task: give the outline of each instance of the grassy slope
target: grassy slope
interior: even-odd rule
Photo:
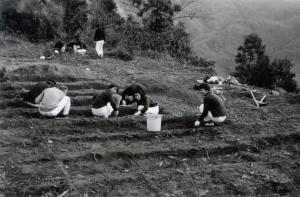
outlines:
[[[245,92],[238,88],[226,87],[224,93],[228,110],[228,119],[222,127],[193,129],[192,125],[195,119],[195,105],[199,105],[202,96],[192,89],[194,80],[201,78],[204,74],[194,68],[185,68],[169,59],[157,60],[142,58],[127,62],[109,58],[97,59],[67,55],[43,62],[37,58],[43,45],[37,46],[15,39],[17,45],[0,47],[0,66],[8,69],[7,77],[12,80],[1,84],[0,95],[0,175],[0,196],[57,196],[68,190],[67,196],[201,196],[258,196],[295,195],[299,194],[299,146],[300,138],[299,95],[268,96],[270,104],[259,110],[249,101],[240,98]],[[90,113],[90,99],[94,92],[102,89],[111,82],[119,84],[123,87],[133,82],[142,83],[153,97],[161,104],[170,115],[164,115],[161,132],[146,132],[145,127],[145,117],[126,117],[107,119],[92,117]],[[24,88],[30,88],[34,83],[54,76],[58,81],[64,81],[70,88],[69,94],[72,99],[72,107],[69,119],[46,119],[40,116],[36,109],[22,108],[21,99],[14,97]],[[25,44],[29,47],[21,52],[25,55],[20,57],[18,51]]]

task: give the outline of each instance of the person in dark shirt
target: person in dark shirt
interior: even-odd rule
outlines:
[[[29,92],[25,93],[23,100],[25,104],[30,106],[33,107],[39,107],[39,105],[35,104],[35,100],[45,89],[54,86],[52,85],[56,85],[56,82],[52,80],[48,80],[47,82],[40,82],[36,84],[31,88]]]
[[[92,112],[93,115],[107,118],[108,116],[112,115],[117,116],[118,114],[118,104],[120,103],[121,97],[121,96],[117,94],[118,92],[118,88],[116,85],[112,84],[108,87],[108,89],[104,91],[99,94],[94,95],[93,99]]]
[[[200,105],[199,109],[201,113],[200,117],[196,121],[194,125],[197,126],[202,125],[204,126],[210,124],[208,123],[218,124],[224,122],[226,118],[226,109],[223,100],[218,96],[212,92],[210,90],[210,86],[206,83],[203,84],[202,83],[200,89],[202,89],[205,96],[204,97],[204,104]]]
[[[147,95],[140,91],[138,91],[134,93],[134,100],[137,104],[137,112],[133,115],[139,115],[154,114],[158,114],[159,112],[159,108],[158,103],[156,103]]]
[[[54,46],[54,52],[57,54],[61,52],[64,53],[65,51],[65,47],[63,42],[61,41],[57,41]]]
[[[103,27],[101,28],[100,29],[100,25],[97,25],[94,36],[95,45],[95,49],[97,53],[97,55],[101,58],[103,58],[103,46],[105,42],[106,38],[105,33],[105,31]]]
[[[139,91],[140,92],[143,94],[146,94],[145,90],[141,85],[137,84],[133,84],[129,86],[122,92],[122,105],[129,105],[135,102],[134,99],[134,93]]]

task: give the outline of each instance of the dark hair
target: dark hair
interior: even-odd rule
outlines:
[[[51,79],[52,80],[48,80],[46,83],[51,86],[51,85],[55,85],[57,83],[55,81]]]
[[[210,86],[206,83],[202,83],[204,84],[200,84],[198,88],[200,89],[198,90],[204,89],[202,90],[210,91]]]
[[[117,88],[117,92],[119,92],[119,87],[118,86],[114,84],[110,84],[108,87],[108,89],[110,89],[116,87]]]

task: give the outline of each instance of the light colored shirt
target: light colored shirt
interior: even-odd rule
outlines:
[[[35,102],[40,104],[40,110],[43,111],[50,111],[54,109],[58,106],[58,104],[62,99],[62,98],[66,96],[66,95],[63,91],[56,87],[52,87],[44,90],[35,100]]]

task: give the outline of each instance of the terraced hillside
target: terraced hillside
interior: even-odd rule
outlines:
[[[144,59],[127,62],[106,58],[102,60],[84,59],[79,61],[80,64],[71,65],[61,60],[54,60],[42,62],[32,59],[7,57],[1,59],[1,65],[7,68],[6,76],[11,80],[1,83],[0,100],[0,196],[131,196],[296,196],[300,194],[300,154],[300,100],[299,95],[269,96],[269,105],[258,110],[250,101],[241,99],[244,91],[236,87],[225,87],[224,95],[228,109],[228,119],[223,126],[192,128],[196,113],[195,106],[200,104],[202,95],[192,89],[194,80],[201,78],[201,72],[195,68],[184,68],[170,61],[162,62]],[[155,100],[159,101],[164,113],[161,132],[147,132],[145,117],[126,116],[107,119],[92,117],[90,111],[92,95],[113,81],[123,87],[133,82],[142,83]],[[25,107],[18,96],[23,89],[29,89],[35,82],[52,78],[65,83],[68,87],[73,105],[68,119],[49,119],[41,117],[36,109]]]

